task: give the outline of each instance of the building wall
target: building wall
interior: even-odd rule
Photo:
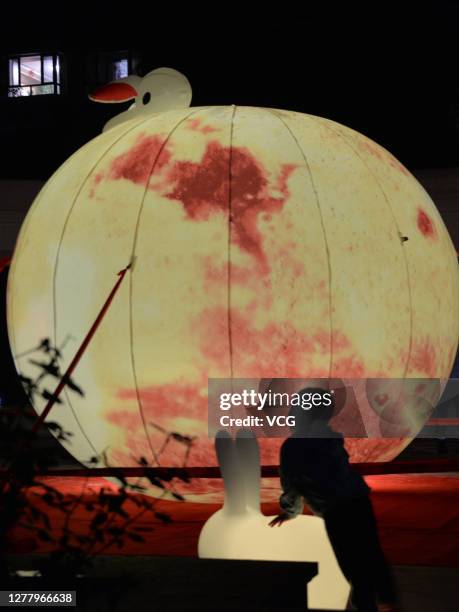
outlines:
[[[0,258],[11,254],[22,222],[34,199],[43,185],[43,181],[33,180],[0,180]]]

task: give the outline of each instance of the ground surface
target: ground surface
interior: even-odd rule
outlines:
[[[224,605],[232,599],[223,593],[216,586],[210,575],[204,592],[193,589],[185,591],[182,585],[202,580],[202,569],[197,565],[187,565],[185,577],[183,559],[171,557],[127,556],[104,556],[97,559],[90,573],[94,578],[91,589],[94,593],[94,598],[84,607],[77,610],[105,612],[124,612],[129,609],[134,609],[138,612],[145,610],[169,610],[182,609],[217,610],[220,602]],[[455,612],[459,609],[458,580],[458,568],[406,566],[393,566],[399,589],[401,604],[401,612]],[[30,570],[37,567],[40,557],[36,555],[15,555],[9,557],[13,568]],[[232,608],[220,609],[245,610],[245,603],[242,598],[236,607],[233,599]],[[231,576],[228,576],[228,590],[231,591]]]

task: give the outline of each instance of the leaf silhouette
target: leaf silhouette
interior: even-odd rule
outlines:
[[[151,527],[137,526],[133,528],[136,532],[142,532],[149,533],[151,532],[153,528]]]
[[[42,514],[41,512],[41,518],[43,523],[48,530],[51,530],[51,523],[49,518],[47,514],[43,512]]]
[[[38,350],[42,350],[46,353],[50,352],[51,348],[50,338],[44,338],[40,343],[38,347],[37,348]]]
[[[167,514],[160,512],[155,512],[155,516],[164,523],[167,524],[169,524],[173,522],[171,516]]]
[[[67,378],[65,381],[66,386],[67,386],[73,391],[84,397],[84,392],[81,388],[81,387],[76,384],[71,378]]]
[[[175,432],[171,432],[171,437],[175,440],[187,446],[189,446],[193,443],[196,438],[196,436],[190,437],[192,436],[188,436]]]
[[[153,470],[147,469],[145,471],[145,476],[150,482],[153,485],[163,489],[165,488],[163,482],[154,474]]]
[[[47,531],[43,529],[38,529],[37,532],[38,537],[42,540],[44,541],[51,542],[53,541],[53,539]]]
[[[39,510],[32,505],[28,507],[30,508],[29,509],[33,518],[33,519],[38,520],[41,514]]]
[[[56,378],[60,379],[61,377],[59,367],[56,363],[52,362],[51,363],[39,362],[33,359],[28,359],[29,363],[38,367],[44,372]]]
[[[120,536],[124,534],[125,532],[125,530],[119,527],[113,526],[108,529],[108,531],[111,535],[116,536]]]
[[[132,531],[127,533],[128,537],[132,540],[136,542],[145,542],[145,538],[138,533],[134,532],[136,531]]]
[[[179,479],[186,483],[190,483],[191,481],[188,470],[185,468],[181,468],[183,469],[177,469],[175,473],[175,476]]]
[[[106,540],[105,539],[104,533],[102,529],[97,529],[96,531],[95,529],[94,536],[96,541],[102,543]]]
[[[76,537],[77,541],[81,544],[87,544],[90,540],[88,537],[80,534],[77,534]]]
[[[130,484],[129,487],[130,491],[133,491],[141,493],[147,491],[147,488],[143,486],[136,484]]]
[[[171,471],[173,470],[166,470],[166,472],[162,474],[161,479],[161,480],[165,482],[170,482],[174,477],[174,473]]]
[[[48,505],[54,506],[55,504],[55,498],[53,494],[49,492],[47,492],[41,496],[41,499]]]
[[[58,404],[62,404],[62,400],[58,397],[49,391],[45,389],[41,391],[41,396],[46,400],[51,401],[51,400]]]
[[[102,525],[107,519],[109,515],[105,512],[99,512],[93,519],[91,523],[91,529],[96,529]]]

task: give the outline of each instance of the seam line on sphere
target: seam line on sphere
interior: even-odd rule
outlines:
[[[122,134],[110,143],[97,160],[92,165],[86,176],[81,182],[74,197],[63,225],[60,238],[58,244],[54,266],[53,275],[53,342],[56,346],[57,332],[57,293],[56,289],[57,275],[61,249],[70,219],[80,195],[94,171],[111,150],[120,141],[128,134],[150,119],[150,117],[137,123],[128,129],[124,130]],[[98,451],[83,428],[71,401],[67,389],[64,388],[63,391],[67,404],[83,436],[96,456],[100,456],[100,451]],[[70,163],[74,156],[72,155],[63,165]],[[59,173],[58,169],[55,174]]]
[[[228,191],[228,228],[227,279],[227,316],[228,338],[228,345],[230,365],[230,378],[232,381],[234,372],[233,363],[233,344],[232,329],[231,306],[231,292],[232,270],[231,253],[232,231],[232,226],[233,222],[232,217],[232,153],[233,149],[234,121],[237,108],[234,104],[232,110],[230,132],[229,162]]]
[[[320,119],[314,116],[313,120],[320,125],[324,125],[324,128],[332,132],[340,138],[355,154],[360,160],[370,174],[371,174],[382,194],[385,202],[391,214],[398,236],[400,236],[401,232],[394,212],[388,197],[378,177],[358,151],[350,140],[342,133],[330,126],[328,120]],[[407,282],[408,298],[410,310],[410,314],[409,318],[410,324],[408,351],[407,359],[404,368],[403,379],[406,379],[412,351],[413,329],[413,309],[411,283],[407,253],[402,243],[398,241],[402,252]],[[402,390],[399,391],[401,395]]]
[[[294,141],[304,161],[308,173],[315,199],[319,215],[322,232],[324,241],[327,260],[328,284],[329,327],[329,344],[330,348],[329,355],[329,377],[331,379],[333,358],[333,328],[332,305],[332,273],[330,252],[319,195],[316,187],[309,162],[303,149],[291,128],[274,109],[265,109],[279,120],[288,132]]]
[[[138,383],[134,353],[134,341],[133,318],[132,314],[133,306],[133,277],[136,266],[130,269],[129,282],[129,340],[131,364],[138,408],[142,423],[146,439],[154,460],[159,467],[160,463],[159,456],[152,443],[149,435],[140,394]],[[144,192],[139,207],[134,234],[131,255],[131,262],[136,254],[138,234],[143,210],[151,179],[154,174],[158,160],[168,143],[171,137],[182,123],[183,123],[191,116],[202,110],[198,108],[189,113],[178,121],[167,134],[154,160],[146,182]],[[171,489],[173,489],[172,482]]]

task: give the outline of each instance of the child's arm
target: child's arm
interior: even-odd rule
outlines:
[[[302,514],[304,509],[304,504],[303,497],[291,483],[286,475],[280,470],[280,480],[283,492],[280,497],[280,506],[285,514],[290,518],[294,518],[300,514]]]
[[[301,495],[290,482],[288,478],[280,470],[281,487],[282,485],[283,492],[280,497],[280,506],[283,512],[270,521],[269,525],[272,527],[276,526],[280,526],[286,521],[294,518],[303,512],[304,506],[303,499]]]

